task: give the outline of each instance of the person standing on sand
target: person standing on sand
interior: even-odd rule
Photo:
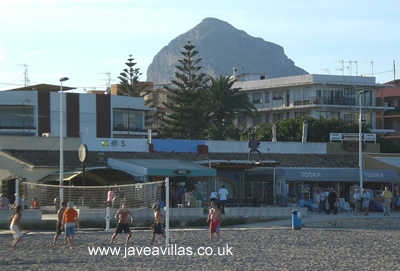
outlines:
[[[211,201],[211,208],[209,212],[208,218],[207,218],[206,222],[210,222],[210,241],[214,241],[213,240],[214,233],[218,233],[217,234],[218,241],[220,241],[220,222],[221,212],[218,208],[215,200]]]
[[[16,246],[21,240],[23,236],[22,229],[22,228],[20,225],[20,223],[22,219],[22,211],[23,209],[21,205],[18,205],[15,210],[13,214],[9,219],[10,226],[10,230],[12,231],[14,238],[14,240],[12,244],[12,248],[13,250]]]
[[[389,190],[388,186],[386,186],[384,192],[383,191],[382,195],[384,199],[383,209],[384,211],[384,216],[390,216],[390,204],[393,196],[392,194]]]
[[[71,250],[74,243],[75,226],[76,227],[77,225],[78,231],[80,230],[79,223],[78,215],[77,210],[73,209],[74,203],[72,202],[68,202],[68,207],[65,211],[63,215],[62,222],[62,230],[65,229],[67,241]]]
[[[370,193],[364,188],[363,187],[361,196],[363,201],[362,202],[362,206],[365,212],[364,216],[368,216],[370,201]]]
[[[360,209],[361,205],[361,195],[359,189],[356,189],[354,194],[353,196],[355,207],[355,216],[357,216],[357,214],[361,215]]]
[[[55,234],[52,246],[55,246],[57,241],[63,230],[62,229],[62,221],[64,213],[67,207],[67,202],[65,201],[63,202],[62,203],[62,207],[58,210],[57,215],[56,230],[56,234]],[[67,239],[65,235],[65,238],[64,243],[67,244]]]
[[[333,188],[330,188],[329,192],[328,199],[329,208],[327,212],[328,216],[332,210],[334,214],[337,214],[337,207],[336,209],[335,204],[338,200],[337,194],[336,193]]]
[[[165,231],[165,225],[163,222],[163,216],[160,210],[159,204],[154,204],[152,208],[154,212],[154,216],[155,220],[153,224],[150,227],[150,229],[153,229],[154,226],[154,231],[152,237],[151,243],[152,245],[154,241],[157,234],[161,235],[165,238],[164,239],[166,238]]]
[[[227,196],[229,193],[227,189],[226,190],[225,185],[222,185],[222,188],[218,191],[219,199],[218,204],[221,209],[221,214],[225,214],[225,205],[227,200]]]
[[[132,225],[134,222],[133,215],[130,211],[126,209],[126,204],[122,202],[121,208],[117,213],[115,216],[116,219],[119,219],[115,233],[113,234],[111,239],[110,244],[112,244],[117,235],[123,231],[128,234],[125,244],[128,244],[132,234],[128,223],[128,216],[130,216],[131,222]]]

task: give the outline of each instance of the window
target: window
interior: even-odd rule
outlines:
[[[118,131],[141,130],[144,129],[143,117],[143,113],[135,110],[123,109],[114,109],[113,114],[113,131]]]
[[[0,109],[0,128],[30,129],[35,129],[34,116],[34,108],[31,106],[26,106],[20,105],[22,106],[2,106]]]
[[[323,117],[329,120],[331,119],[338,118],[339,118],[340,115],[339,112],[329,111],[317,111],[316,114],[316,118],[319,119],[321,117]]]
[[[241,127],[247,127],[247,116],[238,116],[238,125]]]
[[[299,116],[310,116],[310,112],[308,111],[304,111],[306,112],[295,112],[295,118],[297,118]]]
[[[273,115],[273,122],[277,122],[277,121],[285,119],[285,113],[276,113],[274,114]]]
[[[261,104],[262,102],[262,97],[261,93],[253,93],[253,104]]]
[[[261,123],[262,119],[261,115],[257,114],[253,119],[253,126],[259,126]]]
[[[281,91],[274,91],[273,94],[273,100],[283,100],[283,92]]]
[[[344,121],[347,122],[355,122],[355,115],[353,114],[344,114]]]
[[[393,128],[392,124],[392,121],[390,120],[386,121],[385,119],[384,124],[384,129],[393,129],[392,126]]]
[[[266,103],[270,103],[270,92],[265,92],[264,95],[264,102]]]

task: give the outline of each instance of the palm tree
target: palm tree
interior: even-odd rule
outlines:
[[[209,120],[209,127],[218,127],[218,137],[219,137],[223,134],[221,130],[223,130],[234,123],[235,114],[243,114],[253,116],[256,109],[246,93],[240,92],[240,88],[232,88],[235,81],[221,75],[219,78],[210,78],[211,84],[205,89],[206,104]],[[225,138],[213,138],[216,139],[223,139]]]

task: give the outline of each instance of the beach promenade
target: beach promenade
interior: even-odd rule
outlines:
[[[63,234],[55,247],[50,247],[54,234],[53,232],[27,232],[18,247],[14,250],[9,249],[12,236],[9,231],[0,231],[0,265],[3,270],[207,270],[374,270],[399,270],[400,264],[398,239],[400,240],[399,223],[393,225],[392,221],[400,220],[400,213],[392,213],[390,217],[384,217],[382,213],[372,213],[368,216],[354,216],[354,213],[340,213],[336,215],[319,214],[310,212],[307,216],[302,217],[302,230],[291,230],[291,219],[242,225],[222,228],[220,242],[210,242],[206,222],[204,228],[173,229],[170,231],[171,245],[168,249],[162,237],[157,237],[154,245],[150,245],[152,230],[134,230],[132,236],[131,243],[125,246],[124,242],[126,235],[120,234],[112,246],[108,245],[114,229],[107,231],[82,230],[76,234],[74,250],[70,250],[63,243]],[[373,224],[380,225],[376,228]]]

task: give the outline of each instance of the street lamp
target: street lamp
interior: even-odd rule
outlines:
[[[62,82],[66,81],[70,78],[66,77],[63,77],[59,79],[60,83],[60,174],[59,179],[60,177],[59,186],[60,184],[59,193],[59,200],[60,208],[62,208],[63,196],[63,185],[64,173],[63,144],[63,103]]]
[[[364,189],[363,188],[363,180],[362,169],[363,165],[362,152],[362,126],[361,99],[361,95],[369,91],[367,90],[360,90],[362,91],[358,91],[359,107],[359,168],[360,186],[360,190]]]

